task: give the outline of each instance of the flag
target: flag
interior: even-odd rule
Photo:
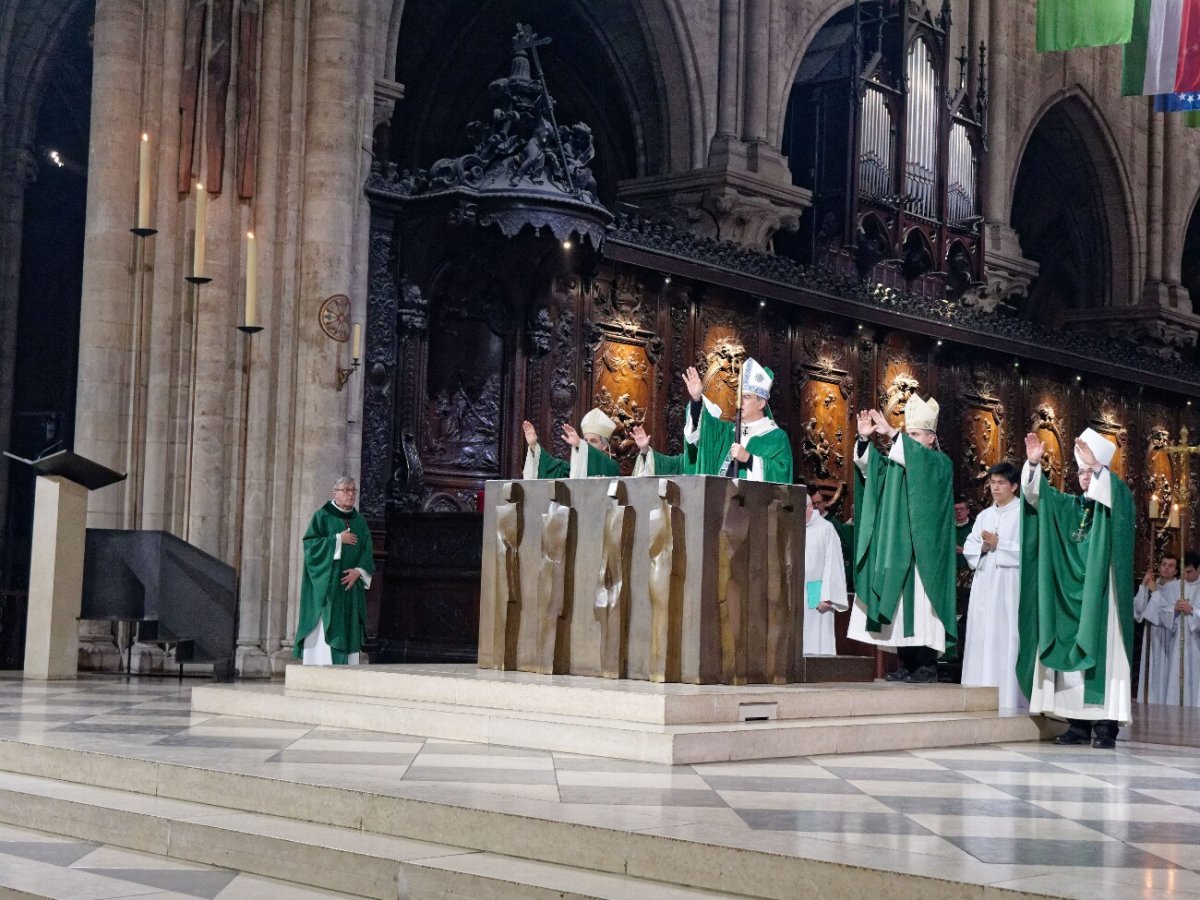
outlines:
[[[1200,128],[1200,111],[1190,111],[1184,113],[1184,121],[1186,126],[1190,128]]]
[[[1200,91],[1200,0],[1185,0],[1183,12],[1178,64],[1174,92],[1181,93]]]
[[[1200,91],[1190,93],[1183,93],[1159,94],[1154,97],[1154,107],[1156,112],[1180,112],[1200,110]]]
[[[1131,40],[1135,5],[1136,0],[1038,0],[1037,17],[1037,52],[1127,43]]]
[[[1169,94],[1175,91],[1185,0],[1136,0],[1131,39],[1125,46],[1123,51],[1122,96],[1130,96]]]

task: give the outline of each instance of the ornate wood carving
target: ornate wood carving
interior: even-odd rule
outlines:
[[[690,288],[679,288],[671,293],[669,301],[670,340],[669,371],[664,381],[666,412],[663,418],[666,430],[664,445],[668,453],[679,453],[682,449],[682,437],[686,405],[683,399],[680,377],[687,367],[692,301]]]
[[[1046,450],[1042,464],[1047,478],[1056,488],[1063,489],[1066,475],[1065,460],[1065,451],[1069,445],[1059,416],[1061,407],[1057,405],[1053,395],[1046,396],[1047,392],[1043,394],[1032,408],[1029,430],[1045,443]]]
[[[966,494],[976,508],[987,505],[987,469],[1004,459],[1005,408],[1000,396],[1000,374],[993,369],[973,365],[968,372],[960,372],[960,390],[957,396],[960,430],[960,462],[958,492]]]
[[[904,413],[908,399],[921,390],[921,374],[915,360],[912,348],[906,341],[892,336],[882,347],[882,370],[877,401],[877,406],[893,426],[899,428],[904,428]]]
[[[1106,386],[1096,390],[1091,394],[1095,412],[1087,424],[1114,443],[1117,449],[1110,464],[1111,470],[1122,478],[1126,478],[1126,466],[1125,451],[1128,444],[1128,432],[1124,423],[1124,405],[1113,389]]]
[[[592,403],[611,417],[618,425],[610,442],[615,456],[626,474],[631,471],[636,448],[631,436],[631,430],[636,425],[644,425],[653,399],[652,378],[652,364],[648,350],[650,337],[645,335],[610,335],[605,336],[593,352]]]
[[[854,393],[854,382],[848,370],[846,338],[835,334],[828,325],[803,330],[801,337],[801,360],[792,367],[793,401],[799,411],[799,425],[792,441],[799,449],[795,467],[797,475],[806,483],[832,488],[836,496],[850,480],[848,467],[849,443],[852,438],[848,425],[853,415],[849,405]]]
[[[364,359],[364,388],[362,466],[360,480],[360,509],[366,517],[377,520],[383,518],[392,466],[397,338],[396,331],[398,294],[396,275],[398,268],[394,236],[390,220],[372,221],[369,242],[368,272],[367,335]],[[417,290],[415,285],[406,285],[405,289]]]
[[[745,357],[756,355],[756,331],[754,317],[716,304],[704,304],[699,310],[699,330],[696,366],[700,372],[705,395],[722,409],[724,417],[731,419],[735,416],[738,404],[738,374]]]

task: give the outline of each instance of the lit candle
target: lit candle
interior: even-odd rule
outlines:
[[[353,324],[352,341],[352,360],[359,360],[361,357],[361,324],[357,323]]]
[[[1155,520],[1159,518],[1160,514],[1160,502],[1158,494],[1152,492],[1149,503],[1149,518]]]
[[[245,326],[250,327],[256,326],[257,322],[256,300],[257,264],[257,249],[253,232],[247,232],[246,271]]]
[[[193,260],[193,278],[204,278],[204,265],[206,242],[207,194],[203,184],[198,182],[196,186],[194,251]]]
[[[1167,524],[1167,528],[1179,528],[1179,505],[1176,503],[1172,505],[1171,512]]]
[[[137,229],[149,229],[151,165],[149,134],[142,133],[139,154],[138,199],[137,222]]]

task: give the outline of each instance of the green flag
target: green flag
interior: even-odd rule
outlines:
[[[1135,5],[1136,0],[1038,0],[1037,19],[1037,52],[1129,43],[1132,37]]]

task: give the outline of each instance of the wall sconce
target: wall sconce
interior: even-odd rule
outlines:
[[[360,367],[361,353],[361,341],[362,337],[361,324],[355,323],[352,328],[352,337],[351,366],[347,368],[337,367],[337,391],[341,391],[354,373]]]

